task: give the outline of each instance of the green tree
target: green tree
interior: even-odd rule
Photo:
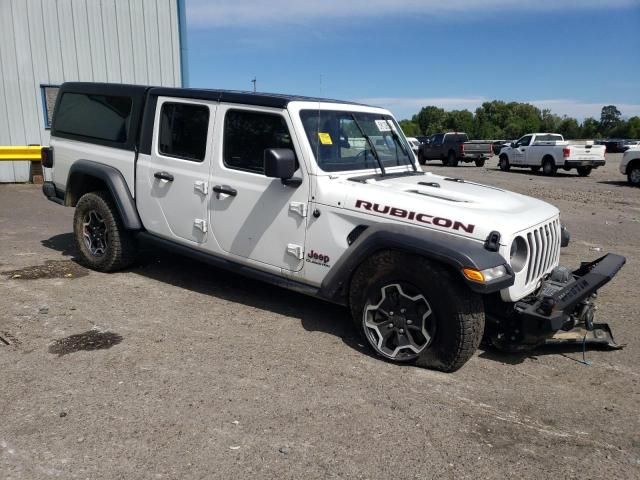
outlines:
[[[558,133],[561,133],[565,139],[575,139],[580,138],[581,134],[580,126],[575,118],[564,116],[560,124],[558,129]]]
[[[601,131],[606,135],[611,135],[611,131],[618,126],[621,120],[621,113],[616,106],[612,105],[603,106],[601,112],[601,117],[600,121]]]
[[[443,130],[443,125],[445,117],[445,113],[444,109],[434,106],[427,106],[422,108],[416,116],[416,121],[422,134],[425,135],[436,133]]]
[[[627,130],[626,134],[627,138],[636,139],[640,139],[640,117],[636,116],[632,116],[634,117],[629,118],[627,122]]]
[[[586,139],[591,139],[595,138],[599,136],[599,131],[600,123],[596,119],[592,117],[584,118],[581,128],[581,132],[580,137]]]
[[[455,110],[448,112],[446,112],[443,124],[444,129],[461,132],[466,132],[468,135],[473,136],[474,130],[474,117],[472,113],[465,109],[466,110]]]
[[[409,137],[414,137],[420,135],[420,131],[419,126],[415,122],[411,120],[406,119],[400,121],[399,124],[405,135]]]

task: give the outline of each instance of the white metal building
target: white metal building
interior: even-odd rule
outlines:
[[[173,86],[187,86],[185,13],[183,0],[0,0],[0,146],[23,146],[31,144],[47,145],[49,141],[49,125],[58,85],[66,81],[88,81]],[[29,181],[30,162],[0,161],[0,182]]]

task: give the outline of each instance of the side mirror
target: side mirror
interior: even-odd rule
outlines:
[[[296,170],[296,157],[293,149],[280,148],[282,149],[265,149],[264,154],[264,175],[271,178],[281,178],[283,185],[294,186],[298,186],[302,183],[300,178],[292,178]]]

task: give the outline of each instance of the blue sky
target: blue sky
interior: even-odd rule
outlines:
[[[186,0],[188,53],[190,86],[250,90],[255,75],[259,91],[298,94],[361,101],[390,108],[399,119],[410,117],[425,105],[437,105],[446,109],[467,108],[472,111],[484,101],[493,99],[524,101],[581,119],[587,116],[598,116],[603,105],[616,104],[625,117],[640,114],[640,0],[326,0],[322,1],[292,0]]]

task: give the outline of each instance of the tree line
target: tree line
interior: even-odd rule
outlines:
[[[529,103],[494,101],[485,102],[473,113],[466,109],[447,111],[435,106],[425,106],[410,119],[400,120],[400,124],[406,136],[429,135],[445,131],[456,131],[465,132],[473,139],[500,139],[513,140],[532,132],[548,132],[559,133],[568,139],[624,138],[633,139],[640,139],[640,117],[634,116],[625,120],[616,106],[612,105],[603,106],[600,119],[589,117],[580,122],[572,117],[556,115],[548,109],[541,109]]]

